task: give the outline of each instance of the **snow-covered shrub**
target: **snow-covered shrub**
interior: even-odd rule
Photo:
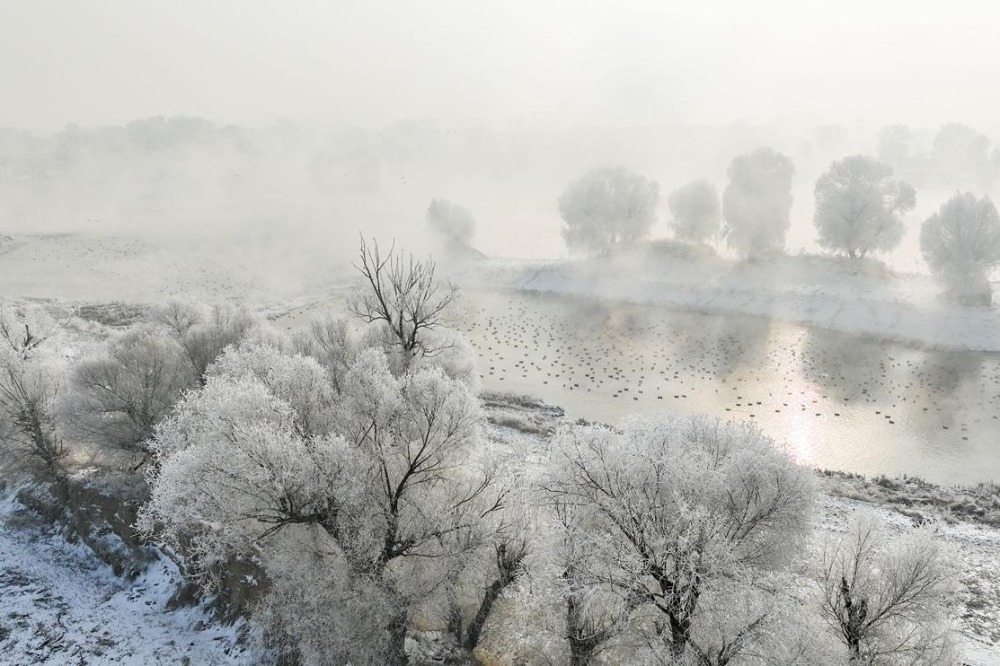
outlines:
[[[427,334],[427,345],[434,349],[434,353],[421,355],[414,360],[412,367],[416,369],[434,367],[440,368],[448,377],[463,382],[473,394],[478,394],[481,388],[481,378],[476,350],[466,336],[460,331],[450,328],[440,327]]]

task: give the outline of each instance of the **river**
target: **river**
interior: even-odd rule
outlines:
[[[914,475],[942,484],[967,484],[1000,479],[1000,443],[997,436],[1000,395],[1000,354],[931,351],[755,317],[678,312],[663,308],[524,292],[466,292],[462,301],[466,314],[460,325],[479,351],[484,388],[530,394],[563,407],[570,417],[614,423],[631,414],[703,412],[721,419],[753,420],[797,460],[808,465],[867,474]]]

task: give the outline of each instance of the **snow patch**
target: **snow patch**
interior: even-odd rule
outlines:
[[[119,579],[108,566],[101,564],[85,546],[68,543],[52,529],[20,524],[7,501],[0,516],[0,598],[4,599],[0,620],[0,664],[237,664],[250,662],[250,653],[239,643],[240,624],[227,627],[212,623],[204,608],[182,608],[167,613],[166,605],[182,577],[172,561],[162,557],[134,580]]]

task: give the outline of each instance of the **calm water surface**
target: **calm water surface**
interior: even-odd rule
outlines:
[[[1000,414],[1000,354],[934,352],[753,317],[676,312],[659,307],[600,302],[545,294],[466,291],[462,301],[467,314],[461,326],[478,350],[485,389],[528,393],[565,408],[570,417],[615,422],[630,414],[703,412],[723,419],[752,420],[802,462],[815,466],[870,474],[917,475],[938,483],[959,484],[1000,479],[1000,443],[997,436]]]

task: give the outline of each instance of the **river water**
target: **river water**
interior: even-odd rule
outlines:
[[[616,303],[534,293],[466,291],[462,300],[466,314],[460,326],[479,351],[484,388],[530,394],[563,407],[570,417],[614,423],[631,414],[703,412],[718,418],[754,421],[800,462],[819,467],[870,474],[915,475],[941,484],[967,484],[1000,479],[1000,354],[930,351],[754,317],[677,312],[660,307]]]

